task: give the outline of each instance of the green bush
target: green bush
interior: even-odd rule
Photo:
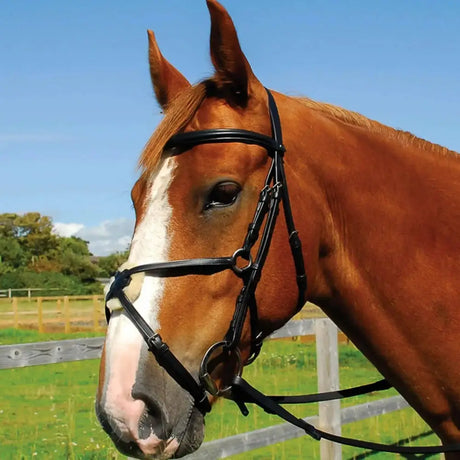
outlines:
[[[71,275],[66,275],[56,272],[36,272],[24,270],[7,273],[0,275],[0,289],[13,289],[40,288],[45,290],[36,291],[32,291],[33,295],[43,296],[54,295],[79,295],[102,294],[102,286],[97,282],[83,283],[78,277]]]

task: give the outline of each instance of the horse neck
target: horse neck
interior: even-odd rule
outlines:
[[[316,295],[344,302],[351,285],[372,285],[375,299],[379,303],[400,298],[405,302],[409,301],[405,292],[409,291],[413,303],[433,287],[414,286],[417,282],[410,273],[415,273],[424,268],[440,269],[439,265],[446,265],[460,249],[458,226],[460,218],[460,156],[438,153],[433,145],[419,140],[413,141],[406,135],[399,134],[394,130],[380,125],[372,128],[347,124],[337,119],[329,118],[314,110],[299,105],[287,115],[289,131],[284,133],[288,151],[286,159],[287,167],[295,178],[297,189],[294,193],[305,198],[299,202],[304,217],[299,217],[306,227],[305,232],[309,233],[308,227],[315,224],[310,216],[316,212],[323,229],[318,232],[321,256],[320,265],[327,285]],[[298,126],[292,127],[294,117]],[[416,297],[414,290],[423,293]]]
[[[414,142],[390,129],[350,125],[293,102],[285,112],[285,140],[290,171],[297,179],[295,194],[304,198],[297,203],[300,235],[316,236],[318,250],[313,256],[306,251],[305,255],[310,272],[310,296],[366,354],[384,375],[391,378],[422,412],[429,412],[433,409],[424,407],[410,389],[418,384],[413,379],[420,378],[437,364],[438,376],[448,376],[450,365],[442,362],[441,350],[431,345],[447,327],[454,337],[445,341],[443,351],[455,355],[460,335],[458,312],[457,284],[460,277],[459,267],[460,241],[458,229],[460,222],[460,161],[453,155],[442,155],[423,142]],[[439,382],[428,378],[425,385],[439,388]],[[419,365],[412,378],[407,371]],[[460,371],[455,384],[460,385]],[[319,220],[321,228],[315,228]]]

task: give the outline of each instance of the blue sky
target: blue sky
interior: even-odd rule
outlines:
[[[164,55],[194,83],[212,73],[209,55],[209,17],[204,0],[75,1],[41,0],[3,0],[0,5],[0,212],[38,211],[53,218],[58,230],[67,234],[74,233],[90,241],[90,249],[98,256],[123,249],[129,244],[134,215],[130,200],[130,190],[137,176],[137,158],[161,116],[151,88],[147,58],[147,28],[154,29]],[[302,95],[339,105],[460,152],[460,2],[419,0],[393,1],[312,1],[227,0],[222,3],[227,7],[237,27],[242,47],[259,79],[268,87],[293,95]]]

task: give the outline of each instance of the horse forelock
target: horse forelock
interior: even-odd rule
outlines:
[[[207,97],[213,97],[225,99],[229,96],[224,85],[214,76],[186,89],[179,93],[177,97],[173,99],[165,111],[164,117],[146,144],[140,157],[138,165],[144,176],[149,176],[156,168],[164,153],[164,148],[169,139],[175,134],[179,132],[190,123],[203,101]]]
[[[143,174],[151,174],[155,169],[163,155],[164,151],[164,147],[168,140],[186,126],[191,120],[202,102],[206,96],[206,84],[202,82],[183,91],[171,102],[165,112],[164,117],[153,134],[148,141],[139,160],[139,166]]]

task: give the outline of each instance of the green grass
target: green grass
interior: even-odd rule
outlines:
[[[98,360],[91,360],[0,371],[0,458],[13,460],[26,459],[126,459],[113,446],[98,424],[94,412],[94,399],[98,376]],[[316,368],[314,344],[306,344],[290,341],[273,341],[266,343],[259,359],[245,371],[245,377],[263,391],[274,394],[281,393],[304,393],[316,391]],[[429,429],[411,409],[408,409],[345,426],[343,430],[345,435],[384,442],[395,442],[400,439],[422,434]],[[266,414],[256,407],[250,407],[252,413],[247,417],[243,417],[235,405],[227,400],[217,403],[206,419],[206,440],[216,439],[282,422],[275,417]],[[319,459],[319,443],[306,437],[232,457],[233,460],[254,459]],[[357,385],[378,379],[379,375],[353,346],[340,345],[342,386]],[[38,341],[62,338],[62,334],[39,334],[33,331],[0,331],[0,343],[15,343],[27,341]],[[317,405],[293,407],[293,412],[303,417],[317,413]],[[395,393],[390,391],[365,397],[355,398],[346,404],[355,404]],[[364,452],[358,449],[344,448],[344,459],[358,458]],[[388,454],[378,454],[368,457],[379,460],[396,458]],[[432,436],[421,440],[421,444],[437,443],[436,437]]]
[[[0,458],[5,459],[30,459],[34,457],[41,459],[82,459],[125,458],[118,455],[98,425],[94,412],[94,398],[98,368],[97,360],[7,370],[1,371],[0,424],[2,428],[0,435]]]
[[[40,333],[35,330],[26,330],[20,329],[8,328],[6,329],[0,329],[0,345],[27,343],[50,341],[53,340],[61,340],[101,336],[105,334],[101,331],[97,332],[83,331],[68,333],[59,332],[51,333]]]

